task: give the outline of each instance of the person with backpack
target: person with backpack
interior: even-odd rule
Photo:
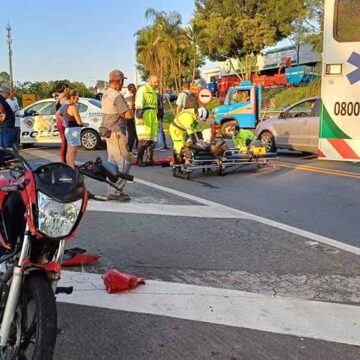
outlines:
[[[180,113],[182,111],[186,109],[193,109],[197,111],[199,107],[199,102],[197,98],[194,94],[191,93],[190,89],[190,85],[191,85],[189,81],[185,81],[182,86],[182,90],[179,94],[176,103],[177,106],[176,111],[176,115]]]

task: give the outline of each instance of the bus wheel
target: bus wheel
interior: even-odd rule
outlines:
[[[221,128],[221,133],[224,138],[230,139],[232,138],[234,129],[237,124],[237,122],[235,121],[228,121],[224,123]]]

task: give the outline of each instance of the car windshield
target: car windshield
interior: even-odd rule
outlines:
[[[91,99],[90,101],[89,99],[89,103],[90,103],[95,106],[101,109],[102,108],[101,101],[95,99]]]

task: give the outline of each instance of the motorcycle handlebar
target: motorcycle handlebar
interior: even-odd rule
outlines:
[[[129,181],[133,181],[134,176],[123,172],[119,172],[117,166],[113,164],[107,162],[103,162],[100,157],[95,160],[97,161],[90,161],[84,164],[80,168],[80,172],[84,175],[92,178],[99,181],[106,182],[107,179],[114,183],[121,178]]]
[[[129,181],[133,181],[134,177],[135,176],[126,173],[120,172],[116,175],[120,176],[118,177]]]

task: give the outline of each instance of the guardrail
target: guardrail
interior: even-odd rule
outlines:
[[[267,119],[272,116],[280,114],[283,111],[279,110],[263,109],[261,112],[261,116],[259,120],[259,122],[263,121]]]

